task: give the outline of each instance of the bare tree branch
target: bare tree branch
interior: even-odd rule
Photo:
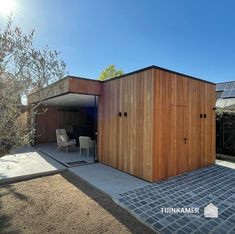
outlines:
[[[12,147],[31,143],[33,141],[33,137],[35,130],[35,126],[22,126],[19,116],[21,115],[22,108],[21,99],[22,95],[27,95],[32,92],[39,91],[49,84],[64,77],[66,73],[65,71],[66,65],[59,57],[59,53],[55,50],[51,50],[48,46],[42,49],[36,49],[34,45],[34,31],[28,34],[24,34],[21,28],[13,26],[13,22],[12,18],[10,18],[4,29],[0,27],[0,155],[1,153],[1,149],[5,148],[9,149]],[[33,115],[37,114],[37,107],[41,104],[39,103],[34,106],[32,106],[30,111]]]

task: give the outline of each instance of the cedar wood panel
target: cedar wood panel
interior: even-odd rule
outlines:
[[[35,115],[36,119],[36,123],[35,130],[36,128],[35,141],[36,143],[55,142],[56,142],[56,136],[55,131],[58,127],[59,129],[59,115],[56,107],[50,106],[51,107],[39,106],[38,109],[38,114]]]
[[[153,174],[152,181],[162,179],[201,167],[206,166],[215,162],[215,112],[213,108],[215,104],[215,85],[175,74],[155,69],[154,74],[154,112],[153,127],[154,131],[153,142]],[[204,118],[199,118],[201,113]],[[186,145],[184,138],[187,138]]]
[[[102,95],[99,100],[98,117],[98,150],[99,160],[103,163],[149,181],[154,181],[162,179],[214,163],[215,159],[215,113],[213,110],[215,103],[215,88],[214,84],[209,83],[186,77],[182,75],[160,70],[152,67],[151,69],[128,75],[121,78],[108,81],[103,83],[103,90]],[[206,114],[206,118],[200,118],[200,114]],[[127,117],[123,116],[124,112],[127,112]],[[123,114],[119,117],[119,112]]]
[[[67,80],[69,80],[69,92],[76,93],[92,95],[98,95],[98,96],[102,94],[102,83],[99,81],[91,80],[87,79],[71,78],[71,77]]]
[[[153,69],[130,75],[122,78],[113,80],[103,83],[103,91],[102,95],[99,99],[98,118],[98,129],[99,135],[98,140],[99,160],[103,163],[119,169],[123,171],[148,180],[152,180],[152,153],[153,131],[152,127],[153,117]],[[124,112],[127,112],[127,117],[124,116]],[[118,116],[121,111],[122,117]]]
[[[35,115],[36,119],[36,123],[35,130],[36,128],[35,142],[38,143],[43,143],[56,142],[56,129],[64,128],[68,124],[75,125],[75,123],[78,124],[84,125],[84,123],[87,117],[86,118],[86,113],[84,108],[77,109],[76,111],[68,110],[65,109],[61,112],[60,107],[50,106],[46,106],[40,105],[38,108],[38,114]],[[43,109],[47,111],[43,112]]]

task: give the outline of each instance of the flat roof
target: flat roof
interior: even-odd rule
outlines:
[[[111,79],[105,80],[101,82],[106,82],[116,79],[122,78],[122,77],[130,75],[141,72],[151,69],[156,69],[167,72],[178,75],[186,77],[192,79],[204,82],[211,84],[217,85],[215,83],[192,76],[182,73],[171,70],[161,67],[154,65],[150,65],[152,66],[145,67],[141,69],[136,70],[132,72],[127,73],[113,78]]]
[[[70,78],[72,79],[85,80],[89,81],[102,83],[105,82],[109,82],[116,79],[120,79],[120,78],[134,74],[148,70],[153,69],[155,69],[170,73],[186,77],[187,78],[188,78],[204,82],[211,84],[216,85],[215,83],[192,76],[182,73],[171,70],[161,67],[154,65],[151,66],[145,67],[141,69],[136,70],[122,75],[115,77],[111,79],[108,79],[103,81],[92,79],[81,77],[70,75],[67,76],[51,84],[39,91],[32,93],[28,95],[31,96],[37,93],[41,92],[49,87],[57,84],[57,83]]]

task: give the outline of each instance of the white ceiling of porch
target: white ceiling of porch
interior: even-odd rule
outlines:
[[[47,105],[53,106],[68,107],[93,107],[95,104],[95,96],[91,95],[78,94],[68,93],[70,94],[65,94],[57,97],[51,98],[42,102],[42,104]]]

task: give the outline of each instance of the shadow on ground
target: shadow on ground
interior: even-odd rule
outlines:
[[[76,176],[69,172],[65,172],[60,174],[69,182],[75,186],[84,193],[99,204],[100,205],[117,219],[124,225],[133,233],[156,233],[151,229],[146,226],[140,222],[134,217],[125,210],[113,202],[111,198],[99,191],[94,188],[87,183],[83,181]]]
[[[11,194],[17,199],[25,201],[30,202],[28,197],[18,192],[14,189],[14,185],[10,184],[6,184],[4,185],[0,185],[0,232],[1,234],[6,233],[20,233],[20,231],[16,229],[12,230],[9,232],[7,230],[10,226],[11,228],[11,221],[12,217],[10,215],[6,215],[4,209],[2,200],[6,195]],[[1,174],[0,172],[0,177],[4,177]]]

